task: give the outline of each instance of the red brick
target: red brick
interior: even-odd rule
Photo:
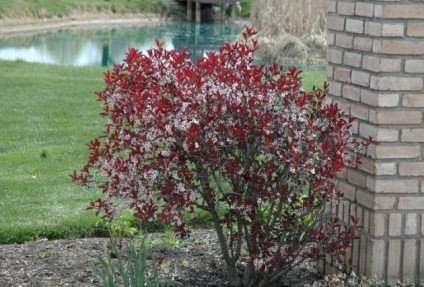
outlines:
[[[345,169],[341,169],[343,170],[338,171],[336,175],[338,179],[347,179],[347,170]]]
[[[337,1],[335,0],[332,0],[328,1],[328,12],[335,12],[333,13],[337,12]]]
[[[364,30],[364,21],[359,19],[346,19],[346,31],[349,32],[354,33],[363,34]]]
[[[400,97],[399,94],[395,94],[389,93],[391,94],[379,94],[378,97],[378,107],[396,107],[399,105],[399,101]]]
[[[365,234],[361,234],[360,237],[360,254],[363,256],[360,256],[359,261],[359,273],[361,274],[365,274],[366,270],[366,261],[367,255],[366,257],[367,251],[367,238]]]
[[[377,174],[376,173],[376,162],[375,160],[364,157],[361,160],[362,163],[358,166],[359,169],[373,175]]]
[[[328,64],[326,67],[326,73],[327,79],[329,78],[333,78],[334,67],[333,66]]]
[[[329,63],[338,64],[342,64],[343,57],[343,53],[342,50],[337,49],[333,47],[329,47],[326,51],[326,59]]]
[[[401,65],[402,63],[402,59],[384,58],[376,56],[365,55],[363,58],[362,68],[370,71],[377,72],[400,72],[402,69]]]
[[[418,193],[419,188],[418,187],[419,184],[418,179],[383,179],[368,177],[367,180],[367,188],[371,191],[378,193]]]
[[[401,261],[400,259],[402,255],[401,250],[401,240],[389,240],[388,263],[387,271],[388,281],[390,281],[386,283],[391,284],[392,287],[399,280],[400,276],[400,265]]]
[[[375,124],[420,124],[422,121],[422,112],[418,111],[377,111],[376,114],[376,120]],[[370,119],[371,121],[371,116]]]
[[[368,238],[367,247],[367,255],[368,253],[367,260],[367,271],[366,276],[372,276],[374,275],[381,279],[384,275],[385,269],[386,253],[385,240],[376,240]]]
[[[403,37],[404,35],[404,25],[401,23],[383,23],[382,28],[382,33],[381,33],[383,37]]]
[[[329,80],[328,83],[329,86],[328,87],[329,91],[328,92],[331,96],[340,97],[342,96],[342,84],[339,82]]]
[[[390,196],[386,196],[374,195],[361,189],[358,189],[356,194],[357,202],[358,203],[367,208],[375,210],[390,210],[394,207],[396,200],[394,197]]]
[[[350,107],[350,115],[358,119],[367,120],[368,120],[369,113],[369,109],[370,110],[368,106],[361,104],[352,103]]]
[[[402,68],[401,69],[402,60],[400,59],[385,58],[381,58],[380,61],[380,71],[378,72],[400,72]]]
[[[415,281],[417,262],[416,263],[418,252],[418,241],[416,240],[410,240],[406,239],[405,241],[404,239],[403,261],[402,276],[404,282],[415,282]]]
[[[402,129],[401,136],[401,141],[406,142],[424,142],[424,128],[416,128],[414,129]]]
[[[342,15],[354,15],[355,9],[355,3],[351,2],[343,2],[339,1],[337,7],[337,12]]]
[[[349,52],[346,51],[344,54],[343,61],[344,64],[350,66],[359,68],[360,67],[361,67],[362,58],[362,54]]]
[[[344,201],[343,204],[343,216],[342,220],[346,222],[349,222],[350,220],[350,205],[351,205],[349,201]]]
[[[334,15],[329,15],[327,19],[327,28],[331,30],[340,31],[344,31],[345,19],[345,17],[342,17]]]
[[[372,91],[366,88],[362,88],[361,91],[361,102],[373,106],[378,106],[378,93]]]
[[[337,211],[332,213],[336,213],[338,218],[343,219],[344,213],[344,202],[342,203],[338,205],[337,205],[336,210]]]
[[[377,162],[375,166],[375,174],[378,175],[396,175],[397,173],[397,162]]]
[[[403,210],[424,210],[424,197],[422,196],[404,196],[399,198],[398,207],[398,209]]]
[[[356,50],[371,52],[373,44],[373,40],[372,39],[363,37],[355,36],[354,39],[353,48]]]
[[[363,60],[362,66],[363,68],[364,69],[375,72],[380,72],[380,57],[367,55],[364,55]]]
[[[424,273],[424,239],[421,239],[420,242],[420,256],[419,258],[420,262],[419,266],[420,266],[419,272],[420,276],[422,276]],[[424,280],[422,277],[421,280],[421,284]],[[422,236],[421,238],[423,238]]]
[[[357,2],[356,5],[355,14],[359,16],[372,17],[373,17],[374,5],[373,3],[361,2]]]
[[[416,158],[420,156],[420,145],[384,145],[384,143],[380,143],[379,145],[373,145],[369,146],[370,153],[369,154],[372,158],[381,159],[410,158]]]
[[[349,131],[353,134],[358,134],[359,132],[359,121],[355,121],[351,123],[351,128],[350,126]],[[353,116],[352,111],[352,107],[351,106],[350,111],[351,109],[350,116]]]
[[[424,162],[400,162],[399,165],[399,175],[402,176],[424,176]]]
[[[402,106],[407,107],[420,107],[420,108],[424,107],[424,94],[406,94],[402,96]]]
[[[413,37],[424,37],[424,23],[420,22],[416,23],[417,22],[411,22],[407,24],[407,35]]]
[[[377,53],[391,55],[424,55],[424,43],[421,41],[399,40],[374,40],[373,45],[372,52]]]
[[[400,236],[402,233],[402,214],[400,213],[390,213],[389,218],[389,236]]]
[[[384,13],[383,8],[384,6],[381,4],[376,4],[374,7],[374,17],[379,18],[383,17],[383,11]]]
[[[351,70],[346,68],[339,67],[335,67],[334,70],[334,79],[338,81],[345,82],[350,82],[351,78]]]
[[[343,95],[343,97],[354,101],[360,101],[360,92],[361,92],[360,88],[353,86],[354,85],[345,84],[342,89]]]
[[[373,92],[367,89],[361,89],[361,102],[362,102],[369,105],[377,107],[397,107],[399,104],[399,100],[400,96],[399,94],[389,93],[391,94],[385,93],[379,93]]]
[[[366,186],[366,175],[362,172],[359,171],[355,169],[349,169],[347,174],[347,178],[348,182],[353,184],[359,187],[365,188]]]
[[[357,70],[353,70],[352,73],[352,80],[351,78],[352,83],[359,85],[363,87],[369,87],[370,83],[370,75],[369,73]]]
[[[410,73],[424,73],[424,60],[420,59],[409,59],[405,60],[405,72]]]
[[[353,37],[352,35],[342,34],[338,33],[337,35],[336,33],[336,45],[343,48],[352,49],[353,47]]]
[[[357,217],[357,212],[356,214],[357,206],[357,205],[353,203],[351,203],[351,208],[350,212],[351,216],[356,217]]]
[[[341,97],[342,85],[340,82],[337,82],[329,80],[328,82],[329,86],[329,94],[333,96],[340,97]]]
[[[378,123],[378,114],[379,112],[375,109],[370,109],[369,116],[369,123],[376,124]]]
[[[348,117],[350,114],[350,104],[349,102],[344,100],[344,99],[343,99],[338,98],[334,99],[333,103],[337,104],[340,110],[346,114]]]
[[[375,36],[381,36],[382,32],[382,24],[381,22],[367,21],[365,23],[365,33],[366,35]]]
[[[345,198],[353,202],[354,200],[355,202],[356,194],[356,187],[343,181],[339,181],[338,185],[337,186],[341,192],[343,192]]]
[[[397,4],[393,5],[385,5],[383,9],[384,17],[384,18],[388,19],[390,18],[411,19],[424,19],[424,6],[422,3],[418,4],[414,4],[408,3],[408,5]]]
[[[383,213],[371,213],[370,216],[370,234],[374,236],[384,236],[386,232],[387,218],[387,214]]]
[[[416,235],[418,232],[418,215],[415,213],[407,213],[405,216],[405,235]]]
[[[335,45],[335,33],[333,33],[329,31],[327,33],[327,38],[326,36],[327,42],[327,44],[329,47]]]
[[[418,77],[403,77],[397,76],[399,77],[393,76],[371,76],[370,85],[371,89],[384,91],[399,90],[397,91],[420,90],[423,88],[423,79]]]

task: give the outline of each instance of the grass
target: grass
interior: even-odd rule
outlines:
[[[161,0],[28,0],[24,1],[20,0],[0,0],[0,19],[8,17],[14,18],[25,17],[43,18],[54,17],[63,17],[75,14],[88,13],[97,13],[118,14],[144,12],[151,12],[158,13],[164,11],[165,8]]]
[[[251,12],[255,15],[259,15],[259,17],[253,17],[250,19],[253,27],[259,31],[265,29],[272,35],[284,32],[300,38],[324,31],[326,27],[326,14],[328,5],[326,0],[300,0],[296,1],[288,0],[257,0],[252,2]]]
[[[21,62],[0,62],[1,75],[0,80],[0,97],[1,101],[0,110],[0,163],[0,242],[6,243],[27,241],[41,237],[53,238],[58,237],[77,237],[87,235],[92,231],[96,217],[92,214],[87,214],[84,210],[88,201],[95,198],[97,194],[92,191],[87,191],[70,182],[67,175],[74,169],[80,168],[86,159],[84,144],[100,133],[102,125],[101,119],[97,115],[100,109],[92,94],[102,87],[101,68],[79,68],[29,64]]]
[[[259,45],[257,55],[262,61],[282,64],[285,63],[301,63],[305,65],[318,64],[324,65],[326,42],[326,22],[327,0],[300,0],[296,1],[284,0],[257,0],[252,2],[251,11],[250,23],[258,32],[258,36],[259,43],[268,43],[265,45]]]
[[[100,135],[104,122],[98,114],[101,108],[93,93],[103,88],[102,68],[74,67],[66,67],[18,62],[0,61],[0,87],[0,174],[0,243],[24,242],[40,238],[73,238],[93,235],[97,219],[95,215],[85,210],[89,201],[99,197],[99,192],[92,190],[86,190],[71,182],[68,175],[72,170],[81,168],[85,164],[88,153],[84,143]],[[307,91],[316,83],[322,84],[325,79],[325,71],[304,72],[304,87]]]
[[[326,75],[325,70],[313,70],[309,71],[305,71],[301,74],[303,89],[306,91],[311,91],[313,86],[315,86],[322,89],[323,88],[323,84],[326,80]]]

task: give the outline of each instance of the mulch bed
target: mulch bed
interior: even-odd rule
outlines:
[[[109,240],[105,238],[87,238],[72,240],[41,240],[24,244],[0,245],[0,286],[74,286],[78,287],[93,286],[98,286],[98,280],[96,283],[96,274],[99,274],[99,264],[96,258],[96,254],[103,253]],[[187,243],[177,247],[173,247],[161,245],[154,246],[155,256],[166,259],[163,268],[172,268],[174,276],[172,286],[197,286],[201,287],[206,286],[224,287],[228,285],[226,279],[224,266],[220,258],[220,250],[214,232],[206,229],[193,231]],[[288,286],[299,287],[305,284],[311,284],[315,281],[322,279],[322,275],[317,273],[312,264],[304,264],[291,273],[275,286]],[[164,236],[158,233],[149,236]]]

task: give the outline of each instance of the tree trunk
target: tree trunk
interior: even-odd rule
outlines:
[[[254,264],[251,262],[249,262],[246,267],[246,269],[244,273],[243,280],[242,279],[243,286],[250,286],[250,284],[254,278],[255,268]]]
[[[230,255],[226,238],[221,224],[219,221],[218,215],[214,209],[211,213],[212,218],[215,228],[223,257],[226,264],[227,277],[229,282],[230,286],[235,287],[241,287],[243,286],[237,271],[236,264],[235,260]]]

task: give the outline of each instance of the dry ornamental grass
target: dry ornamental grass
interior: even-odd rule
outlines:
[[[324,51],[326,47],[326,24],[327,0],[300,0],[296,1],[284,0],[257,0],[252,2],[250,21],[255,29],[259,31],[258,36],[259,42],[263,44],[259,47],[258,54],[262,61],[269,62],[276,62],[280,64],[324,64]]]

